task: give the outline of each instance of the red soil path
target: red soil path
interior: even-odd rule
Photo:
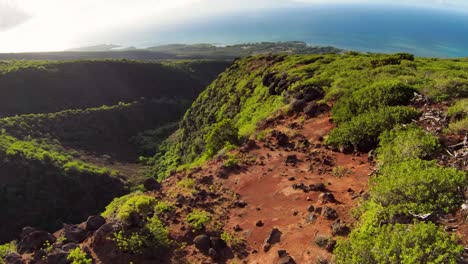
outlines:
[[[242,172],[230,174],[224,184],[239,194],[241,199],[247,203],[247,207],[231,210],[225,229],[232,231],[234,226],[238,225],[244,230],[240,232],[255,253],[248,256],[247,263],[274,263],[279,260],[277,249],[284,249],[292,256],[297,263],[308,263],[315,262],[318,257],[330,258],[330,254],[315,244],[314,239],[317,235],[327,235],[331,237],[331,230],[330,226],[333,220],[328,220],[321,216],[315,221],[311,223],[306,223],[306,217],[310,214],[307,210],[308,206],[321,207],[325,206],[319,201],[319,192],[313,192],[305,193],[301,190],[294,190],[291,186],[295,183],[303,183],[307,186],[311,184],[324,183],[336,199],[338,203],[330,203],[326,205],[335,209],[340,220],[351,225],[354,221],[350,213],[357,205],[358,199],[356,194],[366,192],[368,183],[368,176],[372,168],[364,155],[358,156],[333,152],[323,147],[320,141],[333,127],[329,120],[329,115],[324,115],[305,121],[302,127],[294,130],[304,136],[313,146],[309,152],[316,152],[320,156],[332,157],[333,165],[320,164],[321,169],[314,169],[310,170],[311,162],[306,160],[311,154],[281,149],[271,149],[263,147],[251,151],[247,153],[263,160],[264,165],[260,164],[246,167]],[[272,228],[278,228],[282,233],[280,242],[274,245],[266,254],[263,250],[263,244]],[[287,165],[285,161],[286,157],[294,153],[300,161],[295,165]],[[340,177],[333,175],[332,169],[337,166],[344,169],[348,172]],[[261,219],[265,226],[257,227],[255,223]],[[280,124],[273,129],[284,130],[288,129]],[[281,123],[289,124],[294,121],[285,120]],[[291,182],[290,176],[296,178]],[[261,141],[256,144],[262,147]]]

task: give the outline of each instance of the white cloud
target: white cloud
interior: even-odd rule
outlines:
[[[9,29],[0,33],[0,52],[61,50],[78,46],[99,44],[113,41],[109,36],[123,35],[136,30],[141,30],[147,27],[163,26],[171,22],[180,23],[192,18],[215,15],[247,9],[290,6],[294,4],[315,3],[377,3],[416,4],[422,2],[414,0],[294,0],[72,0],[0,0],[0,31],[2,26]],[[460,7],[466,0],[453,0],[449,1],[429,0],[423,5]],[[30,14],[30,20],[17,20],[20,14]],[[14,10],[5,8],[7,2],[9,7],[15,6]]]
[[[27,20],[29,18],[28,14],[14,5],[9,2],[4,1],[0,1],[0,31],[6,30],[8,29],[16,26]]]

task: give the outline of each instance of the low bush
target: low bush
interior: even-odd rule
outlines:
[[[456,101],[448,110],[447,113],[448,117],[449,117],[455,120],[459,120],[467,116],[468,116],[468,98],[467,98]]]
[[[460,134],[464,133],[468,133],[468,98],[466,98],[458,101],[452,106],[449,108],[447,113],[450,120],[451,121],[446,131],[448,133],[456,133]]]
[[[404,105],[408,104],[410,100],[414,95],[415,89],[408,85],[397,81],[392,81],[388,82],[378,82],[369,87],[355,91],[349,96],[344,96],[339,100],[337,101],[332,109],[333,118],[334,122],[339,123],[345,122],[350,120],[357,115],[371,111],[375,111],[379,108],[389,106]]]
[[[367,226],[362,226],[352,231],[348,240],[340,240],[335,250],[335,260],[337,264],[363,264],[386,263],[392,264],[407,263],[424,263],[457,264],[463,251],[463,247],[457,244],[455,237],[448,234],[432,223],[416,223],[412,225],[405,225],[399,224],[378,226],[370,228]]]
[[[414,125],[412,125],[405,127],[399,126],[389,131],[385,131],[379,138],[380,142],[380,147],[377,149],[378,159],[382,164],[390,164],[405,161],[411,159],[425,159],[430,157],[440,149],[440,143],[438,138],[418,127]]]
[[[155,215],[152,217],[147,219],[144,227],[137,231],[130,231],[122,230],[114,234],[114,238],[113,239],[117,245],[119,249],[125,252],[129,252],[135,254],[142,254],[147,251],[151,251],[151,252],[164,250],[166,248],[170,246],[169,232],[167,228],[161,220]]]
[[[239,164],[239,160],[235,155],[229,154],[228,153],[228,158],[224,161],[223,166],[225,168],[234,168],[238,166]]]
[[[147,244],[152,248],[160,249],[168,247],[170,243],[169,234],[169,232],[167,228],[163,223],[157,216],[153,216],[152,218],[148,219],[148,221],[146,224],[145,229],[148,233],[147,238]]]
[[[131,198],[143,194],[140,192],[135,192],[120,197],[114,198],[106,207],[104,211],[101,215],[106,218],[111,218],[115,217],[120,208]]]
[[[11,242],[6,244],[0,245],[0,264],[4,264],[4,262],[3,260],[8,254],[13,253],[17,251],[17,247],[15,242]]]
[[[156,203],[156,199],[154,197],[142,194],[132,197],[125,202],[118,210],[116,217],[119,220],[125,222],[129,221],[130,218],[133,213],[137,213],[143,216],[145,216],[149,213],[153,211]]]
[[[173,211],[175,209],[174,205],[168,203],[163,201],[158,201],[155,206],[154,209],[155,212],[160,214],[165,213],[167,213]]]
[[[128,252],[135,254],[141,254],[144,252],[145,242],[145,238],[138,232],[132,232],[127,234],[127,233],[123,231],[118,231],[120,232],[115,233],[113,239],[117,246],[121,251]]]
[[[198,230],[202,230],[211,220],[211,214],[207,212],[202,210],[197,209],[187,215],[186,220],[193,229]]]
[[[447,133],[452,133],[461,134],[468,133],[468,117],[466,117],[462,119],[461,120],[450,123],[447,129],[446,130]]]
[[[419,111],[411,107],[397,106],[380,108],[376,111],[369,112],[356,116],[349,121],[342,124],[333,130],[331,132],[326,140],[326,144],[336,148],[345,149],[353,148],[356,150],[368,151],[377,145],[379,135],[384,131],[392,129],[395,125],[400,124],[409,123],[419,115]]]
[[[438,166],[434,161],[426,161],[415,159],[399,163],[384,166],[377,177],[373,178],[371,184],[371,194],[372,200],[386,208],[392,215],[399,214],[423,214],[435,212],[448,212],[458,207],[464,199],[462,193],[458,190],[468,184],[466,172],[457,170],[453,168],[446,168]]]
[[[88,257],[88,255],[80,248],[78,247],[69,252],[67,259],[72,264],[90,264],[94,261],[92,259]]]
[[[194,179],[186,178],[185,178],[181,180],[176,184],[180,187],[187,189],[193,189],[195,187],[195,183]]]
[[[464,98],[468,97],[468,79],[462,78],[454,77],[456,78],[451,78],[446,80],[442,80],[438,81],[433,89],[429,91],[428,95],[433,98],[437,101],[443,101],[452,99],[457,98]]]
[[[234,145],[238,144],[239,140],[238,129],[234,127],[230,119],[226,119],[214,125],[210,132],[207,135],[205,139],[206,143],[206,153],[208,157],[212,157],[217,154],[220,150],[229,145]]]

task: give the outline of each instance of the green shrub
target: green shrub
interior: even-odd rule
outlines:
[[[403,60],[414,61],[415,59],[414,55],[406,53],[397,53],[395,54],[382,56],[382,57],[371,60],[371,63],[374,68],[376,67],[380,67],[388,65],[397,65],[401,64]]]
[[[181,180],[176,184],[180,187],[182,187],[186,189],[193,189],[195,186],[195,180],[193,179],[187,178],[185,178]]]
[[[457,77],[453,78],[440,80],[435,84],[435,89],[430,90],[429,96],[437,101],[442,101],[457,98],[461,98],[468,97],[468,80],[465,78],[460,78]]]
[[[138,232],[131,232],[130,234],[126,234],[124,231],[120,231],[116,233],[115,233],[113,239],[117,246],[121,251],[128,252],[135,254],[141,254],[144,252],[145,242],[146,238]]]
[[[468,117],[466,117],[462,119],[461,120],[450,123],[448,127],[445,132],[450,133],[455,133],[459,134],[468,133]]]
[[[345,96],[336,102],[332,110],[333,118],[334,122],[339,123],[345,122],[350,120],[357,115],[371,111],[375,111],[379,108],[389,106],[404,105],[408,104],[410,100],[414,95],[415,89],[408,85],[397,81],[393,81],[389,82],[382,82],[376,83],[369,87],[355,91],[349,97]]]
[[[448,117],[452,118],[456,120],[459,120],[467,116],[468,116],[468,98],[464,98],[464,99],[459,100],[448,109],[447,113]]]
[[[234,168],[238,166],[239,164],[239,162],[238,158],[234,155],[232,155],[228,154],[228,158],[224,161],[223,166],[225,168]]]
[[[335,260],[337,264],[372,264],[376,263],[403,264],[424,263],[457,264],[463,251],[463,247],[457,244],[455,237],[448,234],[432,223],[416,223],[412,225],[405,225],[399,224],[378,226],[374,228],[361,227],[352,231],[348,240],[340,240],[335,250]]]
[[[468,131],[468,99],[466,98],[458,101],[452,106],[449,108],[447,114],[451,121],[448,128],[447,128],[446,132],[451,133],[460,133],[458,134],[467,133]]]
[[[67,260],[71,262],[71,264],[90,264],[94,261],[92,259],[88,257],[88,256],[81,248],[77,247],[71,251],[70,252],[67,257]]]
[[[232,234],[228,232],[224,231],[223,232],[220,237],[221,237],[221,239],[227,243],[230,247],[235,248],[239,246],[244,242],[242,238],[241,238],[235,234]]]
[[[137,196],[142,195],[142,193],[137,191],[137,192],[132,193],[125,195],[121,197],[114,198],[111,203],[110,203],[106,206],[105,210],[101,215],[106,218],[111,218],[115,217],[118,212],[123,205],[131,198]]]
[[[378,159],[382,164],[390,164],[418,158],[423,159],[431,157],[434,153],[440,149],[439,139],[415,125],[411,125],[406,127],[400,126],[388,131],[383,132],[379,137],[380,143],[380,147],[377,149]]]
[[[17,251],[17,247],[15,242],[11,242],[6,244],[0,245],[0,264],[2,264],[4,263],[3,260],[8,254],[13,253]]]
[[[197,209],[187,215],[186,220],[193,229],[198,230],[202,230],[211,220],[211,214],[207,212],[202,210]]]
[[[453,168],[444,168],[439,166],[433,161],[425,161],[416,159],[394,164],[384,166],[379,173],[378,177],[372,178],[371,191],[372,202],[373,201],[383,206],[392,214],[422,214],[442,211],[446,213],[458,207],[463,201],[463,197],[459,189],[468,184],[466,172],[457,170]]]
[[[355,117],[349,121],[342,124],[337,128],[333,129],[330,133],[326,141],[326,144],[336,148],[347,149],[352,148],[367,151],[374,147],[377,143],[379,135],[386,130],[390,130],[397,124],[409,123],[419,115],[419,112],[415,109],[411,107],[395,106],[381,108],[376,111],[364,113]]]
[[[155,206],[154,209],[155,212],[158,213],[167,213],[173,211],[175,209],[174,205],[168,203],[163,201],[158,201]]]
[[[144,227],[138,231],[128,231],[122,230],[114,234],[114,238],[113,239],[117,245],[119,249],[125,252],[130,252],[134,254],[143,254],[146,250],[155,251],[160,251],[170,246],[169,232],[167,228],[159,218],[155,215],[152,217],[147,219]]]
[[[116,217],[119,221],[127,222],[130,218],[132,213],[137,213],[144,216],[153,211],[156,203],[156,199],[154,197],[142,194],[137,196],[132,197],[125,202],[118,210]]]
[[[146,223],[145,230],[147,230],[148,234],[147,243],[151,248],[161,249],[166,248],[169,246],[170,242],[169,237],[169,233],[168,229],[164,226],[163,222],[156,216],[151,217],[153,218],[148,219],[148,222]]]
[[[211,130],[207,135],[205,139],[206,141],[206,153],[208,157],[212,157],[217,154],[220,150],[229,145],[234,145],[238,144],[239,140],[238,129],[234,127],[230,119],[224,119],[224,120],[214,125],[214,126]]]

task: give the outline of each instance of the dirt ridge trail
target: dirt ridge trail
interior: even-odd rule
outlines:
[[[245,239],[252,252],[246,259],[247,263],[276,263],[279,259],[278,250],[285,250],[298,263],[310,263],[320,257],[329,259],[331,254],[324,249],[317,246],[314,240],[316,236],[332,237],[331,224],[337,219],[348,226],[354,222],[350,212],[357,206],[357,199],[367,192],[369,175],[373,168],[366,155],[360,154],[345,154],[331,151],[323,146],[322,141],[333,127],[328,113],[305,121],[302,125],[298,125],[299,119],[285,118],[271,129],[286,134],[293,134],[285,147],[281,147],[269,138],[266,143],[256,141],[257,148],[238,154],[244,157],[257,158],[256,164],[244,166],[236,172],[227,173],[224,185],[239,194],[241,200],[248,204],[244,207],[230,210],[229,219],[225,224],[225,230],[232,232],[236,228],[236,233]],[[264,242],[273,228],[277,228],[281,233],[280,241],[272,245],[268,252],[264,252]],[[325,190],[313,191],[305,190],[300,186],[318,185],[324,183]],[[322,202],[324,193],[331,193],[336,200],[332,202]],[[323,212],[336,210],[337,216],[333,214],[326,219]],[[309,146],[297,150],[298,142]]]

